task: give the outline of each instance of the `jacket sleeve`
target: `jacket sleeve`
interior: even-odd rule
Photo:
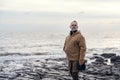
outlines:
[[[66,42],[66,38],[65,40],[63,48],[63,51],[65,51]]]
[[[79,44],[80,50],[79,63],[83,62],[85,57],[86,49],[86,45],[85,38],[81,35],[79,39]]]

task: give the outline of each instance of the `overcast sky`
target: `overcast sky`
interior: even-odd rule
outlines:
[[[104,31],[102,32],[109,31],[120,31],[120,0],[0,0],[0,31],[4,31],[13,30],[17,31],[22,30],[28,30],[47,31],[68,31],[69,29],[69,23],[73,20],[77,20],[79,24],[79,29],[83,31],[84,32],[91,32]]]

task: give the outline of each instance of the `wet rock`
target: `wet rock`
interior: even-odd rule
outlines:
[[[95,55],[99,55],[96,53],[92,54]]]
[[[0,74],[0,78],[8,79],[8,75],[6,74]]]
[[[114,75],[119,76],[120,78],[120,64],[116,64],[118,65],[111,66],[113,67],[111,68]]]
[[[7,78],[11,79],[15,79],[15,78],[19,77],[19,74],[17,74],[13,72],[7,76],[9,77]]]
[[[99,56],[98,55],[94,55],[94,56],[89,59],[92,60],[99,58]]]
[[[98,75],[100,73],[94,69],[96,68],[89,68],[86,72],[86,73],[94,75]]]
[[[47,60],[58,61],[58,62],[61,61],[66,61],[66,58],[63,58],[51,59],[50,58],[45,60],[49,61]]]
[[[14,56],[12,55],[16,56],[14,55],[23,56],[27,56],[31,54],[29,54],[25,53],[27,54],[23,53],[25,54],[17,53],[13,53],[5,52],[7,53],[2,54],[4,53],[0,54],[0,56]]]
[[[47,55],[49,53],[45,52],[43,53],[34,53],[34,55]]]
[[[41,80],[55,80],[57,79],[51,78],[44,78]]]
[[[15,61],[13,60],[6,60],[2,63],[7,64],[8,64]]]
[[[54,58],[47,58],[49,59],[42,60],[42,61],[38,59],[32,60],[34,59],[24,61],[23,64],[21,61],[22,67],[17,68],[16,69],[14,64],[14,66],[10,66],[11,64],[12,63],[8,61],[3,65],[1,65],[0,80],[72,80],[71,76],[69,74],[67,62],[65,58],[58,58],[52,59]],[[101,57],[102,56],[99,56],[95,57],[95,62],[89,63],[91,64],[86,64],[86,70],[84,72],[80,72],[79,77],[80,80],[119,80],[120,78],[120,65],[118,64],[108,65],[104,64],[105,58]],[[6,63],[9,63],[7,66]],[[114,59],[113,57],[110,59]],[[118,57],[117,61],[119,59]],[[116,61],[116,60],[117,59],[113,60]],[[11,68],[12,67],[14,68]]]
[[[100,55],[105,58],[110,58],[116,56],[116,54],[114,53],[104,53]]]
[[[104,61],[105,60],[101,57],[97,57],[96,62],[98,62],[103,63]]]
[[[4,67],[2,66],[0,66],[0,72],[2,72]]]
[[[119,63],[120,65],[120,56],[113,56],[111,59],[112,64],[113,63],[117,63],[118,64]]]

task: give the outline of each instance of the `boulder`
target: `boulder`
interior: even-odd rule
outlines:
[[[98,62],[103,63],[104,61],[105,60],[101,57],[97,57],[99,58],[96,58],[96,62]]]
[[[113,63],[117,63],[118,64],[119,63],[120,65],[120,56],[115,56],[111,58],[111,62]]]
[[[100,55],[105,58],[110,58],[116,56],[116,54],[114,53],[104,53]]]

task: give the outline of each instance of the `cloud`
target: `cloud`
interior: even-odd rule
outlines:
[[[32,0],[5,0],[3,1],[4,0],[0,1],[0,3],[3,5],[0,8],[0,10],[7,10],[22,11],[27,12],[25,11],[39,12],[43,11],[43,12],[47,11],[48,12],[57,12],[72,13],[77,13],[81,11],[88,12],[86,13],[102,14],[120,14],[119,7],[120,7],[119,3],[120,5],[120,1],[116,0],[115,1],[113,0],[108,0],[110,1],[106,0],[41,0],[43,1],[39,0],[34,0],[36,1]]]
[[[119,9],[120,5],[120,1],[116,0],[115,1],[111,0],[41,0],[43,1],[39,0],[0,0],[0,28],[1,30],[4,26],[4,29],[8,28],[9,29],[31,29],[31,30],[35,28],[36,29],[40,30],[41,28],[44,29],[53,29],[57,30],[61,29],[64,30],[64,28],[68,27],[70,22],[73,20],[77,20],[79,23],[81,29],[91,31],[94,29],[94,31],[99,30],[101,26],[102,29],[100,30],[104,30],[105,28],[112,27],[112,28],[120,26],[120,13]],[[115,30],[119,30],[119,28],[115,28]],[[92,29],[90,29],[91,27]],[[23,28],[24,27],[26,28]]]
[[[42,12],[38,13],[28,12],[13,12],[5,11],[7,12],[2,12],[2,16],[0,16],[1,17],[0,22],[1,27],[0,28],[5,26],[9,26],[7,28],[9,27],[16,26],[16,28],[14,27],[12,27],[16,29],[18,28],[19,30],[19,27],[23,26],[27,28],[39,28],[39,29],[44,27],[50,29],[48,28],[53,28],[53,26],[55,30],[56,29],[59,27],[62,29],[64,29],[64,28],[69,26],[69,22],[70,22],[75,19],[76,20],[78,21],[80,26],[83,28],[87,26],[87,28],[92,28],[92,26],[96,27],[95,30],[97,27],[104,26],[103,28],[104,30],[104,27],[115,26],[119,26],[120,24],[119,25],[120,21],[120,20],[119,16],[118,18],[114,17],[116,18],[110,16],[103,18],[105,17],[101,17],[101,15],[94,15],[85,13],[85,12],[79,15],[80,14],[70,14],[64,13],[48,12]],[[22,26],[19,26],[20,25]]]
[[[53,25],[67,24],[65,23],[71,21],[69,20],[73,20],[75,19],[79,21],[80,21],[81,24],[107,24],[105,25],[110,24],[117,23],[117,25],[120,21],[120,16],[118,15],[111,15],[107,14],[109,15],[103,14],[105,15],[101,14],[103,15],[97,14],[90,14],[83,11],[82,11],[77,14],[69,13],[53,12],[24,12],[8,11],[0,11],[1,16],[0,14],[1,20],[0,18],[0,23],[5,24],[25,24],[38,25],[42,24],[44,25],[49,24],[47,25],[55,24]]]

